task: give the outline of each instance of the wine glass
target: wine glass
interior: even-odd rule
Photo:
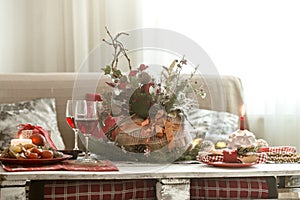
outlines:
[[[74,119],[75,112],[76,100],[67,100],[66,109],[66,120],[69,126],[73,129],[75,137],[74,142],[74,146],[73,150],[79,150],[78,143],[78,128],[76,126]]]
[[[85,137],[86,148],[85,151],[85,155],[83,159],[84,162],[94,162],[94,160],[90,157],[89,152],[89,136],[97,129],[98,123],[97,102],[93,101],[79,100],[76,102],[75,115],[75,123],[79,130]]]

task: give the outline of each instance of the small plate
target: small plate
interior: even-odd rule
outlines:
[[[220,167],[235,168],[240,168],[249,167],[254,165],[257,163],[235,163],[219,162],[209,162],[205,164],[211,165],[216,167]]]
[[[62,155],[64,156],[59,158],[43,159],[23,159],[5,158],[0,158],[0,161],[5,164],[9,164],[24,165],[40,165],[51,164],[56,163],[61,161],[66,160],[72,157],[71,155]]]

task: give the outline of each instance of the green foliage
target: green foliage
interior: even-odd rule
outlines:
[[[243,155],[247,153],[255,153],[257,151],[257,147],[255,146],[246,146],[248,147],[239,146],[237,149],[237,154],[239,155]]]
[[[105,75],[110,75],[111,71],[111,67],[108,65],[104,68],[101,69],[103,70]]]
[[[201,145],[199,144],[200,145],[196,145],[193,149],[189,149],[182,154],[182,156],[181,156],[176,160],[179,161],[185,161],[196,160],[199,152],[200,150]]]
[[[121,71],[118,69],[114,69],[113,67],[112,73],[113,71],[112,77],[115,78],[121,78],[123,76]]]

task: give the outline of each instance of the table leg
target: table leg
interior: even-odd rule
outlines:
[[[26,200],[26,191],[25,184],[26,186],[26,181],[0,181],[0,199],[11,200]]]
[[[190,198],[190,180],[188,179],[162,179],[158,181],[156,185],[156,191],[157,199],[160,200],[178,200],[176,199],[185,200],[189,200]]]

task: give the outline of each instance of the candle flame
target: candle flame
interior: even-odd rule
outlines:
[[[20,133],[19,139],[23,139],[22,133],[21,135]]]
[[[244,103],[241,108],[241,116],[244,116],[245,114],[245,108]]]

